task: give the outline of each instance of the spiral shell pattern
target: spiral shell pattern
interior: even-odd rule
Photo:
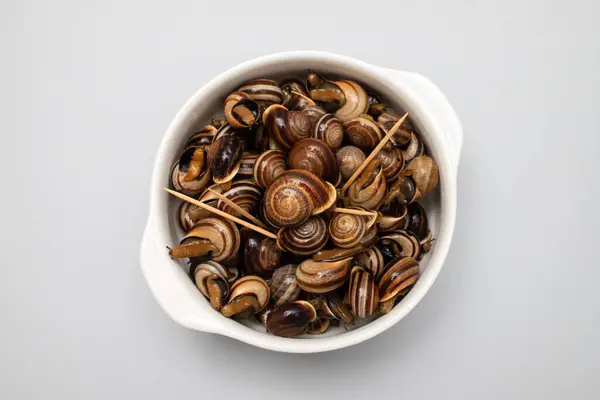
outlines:
[[[381,149],[377,154],[375,158],[381,162],[383,173],[388,182],[394,180],[403,170],[405,166],[404,159],[402,152],[399,148],[391,147]]]
[[[335,116],[343,122],[349,121],[354,118],[366,113],[369,105],[367,93],[364,90],[359,84],[353,81],[345,80],[333,82],[341,89],[345,96],[346,101],[344,105],[335,112]]]
[[[266,104],[280,104],[283,102],[284,94],[275,81],[268,79],[254,79],[242,85],[238,90],[238,91],[246,93],[254,100]]]
[[[281,148],[287,150],[291,149],[294,144],[302,139],[310,137],[312,126],[308,117],[303,111],[291,111],[280,105],[276,104],[267,108],[263,114],[263,121],[269,132],[270,138],[276,142]]]
[[[376,312],[379,302],[378,288],[372,275],[361,267],[355,267],[352,269],[349,286],[349,298],[352,311],[358,318],[365,318],[370,316]]]
[[[344,213],[337,213],[330,219],[328,230],[332,241],[337,247],[344,248],[351,248],[359,245],[367,229],[367,224],[364,216]]]
[[[236,179],[240,178],[241,179],[252,179],[253,175],[254,166],[257,159],[258,159],[259,155],[255,153],[244,152],[241,160],[239,169],[236,175]]]
[[[347,258],[342,260],[333,262],[317,262],[311,259],[307,259],[300,264],[296,271],[296,276],[299,286],[304,290],[310,293],[324,293],[332,291],[343,285],[347,279],[349,274],[352,258]]]
[[[386,180],[384,176],[380,162],[377,160],[372,160],[363,171],[356,180],[350,187],[348,191],[348,198],[351,204],[369,209],[376,209],[381,203],[386,194],[387,186]]]
[[[335,150],[341,147],[344,137],[344,128],[340,120],[331,114],[323,114],[314,124],[312,137],[322,140]]]
[[[366,152],[369,152],[374,149],[383,137],[381,130],[377,124],[370,118],[366,116],[359,116],[346,123],[345,132],[348,142],[352,145],[357,147]]]
[[[408,257],[398,258],[391,261],[386,265],[384,274],[381,278],[378,286],[380,302],[384,302],[396,296],[404,289],[415,284],[419,277],[419,264],[414,258]]]
[[[438,167],[435,161],[429,156],[424,155],[414,158],[408,165],[403,174],[412,177],[412,178],[421,197],[428,194],[437,186],[439,179]]]
[[[234,181],[230,189],[226,191],[223,195],[249,213],[253,214],[258,211],[258,209],[262,195],[262,190],[252,180],[242,180],[238,181]],[[217,208],[231,215],[237,216],[241,216],[240,214],[220,199],[217,203]]]
[[[280,176],[283,172],[287,170],[286,154],[279,150],[268,150],[261,154],[254,163],[253,174],[254,179],[259,186],[264,189],[268,188],[274,180]]]
[[[288,156],[288,163],[291,169],[299,169],[311,172],[316,175],[333,184],[337,183],[339,179],[339,175],[336,158],[329,145],[321,140],[313,138],[307,138],[296,143],[292,148]]]
[[[372,246],[364,251],[358,254],[354,258],[354,262],[362,267],[371,274],[372,274],[375,279],[378,280],[382,274],[385,264],[383,253],[375,246]]]
[[[276,269],[273,274],[270,285],[271,289],[271,297],[276,306],[297,300],[301,294],[301,290],[295,277],[297,266],[293,264],[289,264]]]
[[[232,222],[222,217],[215,216],[202,219],[197,222],[194,228],[185,236],[183,240],[190,238],[199,238],[209,240],[217,249],[212,255],[214,261],[220,262],[230,260],[234,258],[239,250],[241,240],[239,231],[236,225]]]
[[[254,274],[263,277],[268,278],[272,275],[274,270],[279,267],[281,256],[281,251],[277,246],[275,240],[266,237],[261,234],[245,228],[242,230],[244,247],[243,261],[244,260],[243,268],[247,274]]]
[[[309,218],[304,222],[298,225],[282,228],[279,232],[277,242],[278,246],[283,250],[299,255],[310,255],[322,249],[327,242],[328,238],[327,226],[323,219],[317,215]]]

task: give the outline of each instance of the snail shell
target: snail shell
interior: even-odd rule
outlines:
[[[336,248],[332,249],[322,250],[314,254],[311,258],[315,261],[338,261],[346,258],[353,257],[358,254],[362,252],[365,248],[361,245],[355,247],[346,249],[342,248]]]
[[[415,284],[419,277],[419,264],[414,258],[408,257],[394,259],[386,265],[384,274],[381,278],[378,286],[379,292],[380,302],[384,302],[396,296],[404,289]]]
[[[409,144],[405,150],[402,150],[405,161],[405,163],[409,163],[415,158],[424,154],[424,145],[423,141],[420,136],[411,131]]]
[[[255,162],[253,172],[254,179],[259,186],[264,189],[269,187],[273,181],[281,175],[287,168],[287,164],[285,155],[282,151],[276,150],[268,150],[259,156]]]
[[[355,181],[349,188],[348,193],[348,198],[351,204],[369,209],[375,209],[380,205],[386,194],[387,186],[386,182],[380,162],[374,159],[367,166]]]
[[[330,208],[338,197],[334,186],[308,171],[298,170],[288,170],[279,176],[266,190],[263,200],[263,214],[268,223],[274,226],[280,227],[297,225],[307,220],[310,216],[318,214]]]
[[[293,337],[305,332],[309,323],[317,318],[317,314],[315,309],[309,302],[298,300],[291,303],[283,304],[274,308],[267,314],[266,321],[266,326],[268,331],[275,335],[285,337]]]
[[[311,70],[308,70],[308,73],[306,79],[306,88],[307,92],[309,92],[314,89],[315,89],[322,83],[327,81],[328,80],[321,75]]]
[[[255,214],[258,210],[262,196],[262,190],[252,180],[241,180],[237,181],[234,181],[230,189],[223,193],[225,197],[232,201],[250,214]],[[217,208],[231,215],[239,217],[242,215],[236,211],[225,203],[223,200],[219,199],[217,203]]]
[[[396,145],[402,147],[407,145],[410,139],[412,130],[412,126],[408,119],[406,119],[393,136],[390,140]],[[398,121],[402,117],[394,113],[389,112],[385,112],[377,118],[377,124],[387,133]]]
[[[439,179],[438,167],[435,161],[430,156],[423,155],[415,158],[408,164],[403,174],[412,177],[420,196],[424,196],[428,194],[437,186]]]
[[[415,183],[411,177],[401,175],[392,183],[390,187],[387,195],[385,201],[386,204],[390,204],[395,201],[401,205],[407,205],[410,203],[419,199],[420,195],[417,191]]]
[[[344,128],[340,120],[331,114],[324,114],[314,122],[313,127],[312,137],[322,140],[334,150],[335,150],[341,147],[344,137]]]
[[[362,246],[367,247],[371,246],[375,244],[377,240],[377,230],[376,225],[374,225],[367,229],[367,230],[360,243]]]
[[[192,275],[195,284],[203,295],[211,300],[211,306],[218,311],[222,306],[222,302],[226,297],[229,291],[228,278],[228,271],[219,263],[212,261],[206,261],[195,266]],[[212,286],[215,278],[217,287]],[[216,290],[217,295],[214,294]]]
[[[278,234],[277,245],[283,250],[299,255],[310,255],[322,249],[327,242],[328,238],[327,225],[320,216],[316,215],[309,218],[303,223],[293,226],[285,227],[280,230]]]
[[[308,171],[335,185],[339,182],[340,178],[337,166],[336,158],[330,146],[320,139],[308,138],[298,141],[292,148],[288,156],[288,163],[291,169],[299,169]]]
[[[378,231],[383,232],[387,232],[406,228],[408,220],[407,207],[401,204],[397,201],[393,200],[389,205],[384,205],[381,211],[378,215],[376,222]]]
[[[284,105],[290,110],[297,110],[302,111],[309,107],[316,106],[316,103],[312,99],[301,93],[297,92],[292,92],[288,100]]]
[[[260,119],[261,108],[259,104],[250,97],[247,93],[241,92],[233,92],[226,98],[224,106],[224,115],[228,123],[235,128],[245,128],[250,127],[257,123]]]
[[[364,151],[369,152],[374,149],[383,137],[381,130],[377,124],[367,115],[362,115],[352,119],[346,123],[345,128],[346,137],[350,144],[359,148]]]
[[[383,147],[377,154],[375,158],[380,161],[383,169],[383,173],[386,178],[388,182],[393,181],[403,170],[405,166],[403,153],[399,148],[393,147]]]
[[[400,230],[389,233],[381,238],[379,242],[383,251],[392,257],[411,257],[416,259],[419,258],[421,251],[421,247],[419,239],[413,232]]]
[[[376,95],[372,94],[368,94],[368,101],[369,103],[368,114],[376,120],[379,116],[387,111],[387,107],[386,106]]]
[[[219,128],[212,124],[207,125],[201,130],[192,134],[188,140],[185,146],[186,148],[193,146],[209,145],[211,144],[216,133]]]
[[[244,261],[243,266],[244,272],[249,275],[257,275],[266,278],[270,278],[276,268],[280,266],[281,251],[274,240],[247,228],[242,228],[243,250],[244,251],[243,258]]]
[[[301,94],[308,97],[308,93],[305,88],[304,84],[300,81],[296,79],[288,79],[283,81],[279,85],[282,91],[284,97],[283,106],[284,104],[287,108],[287,104],[292,96],[293,92]]]
[[[196,160],[192,161],[190,160],[187,167],[182,165],[180,161],[176,162],[172,168],[170,176],[171,178],[171,184],[175,190],[192,197],[198,196],[209,184],[212,176],[211,171],[206,166],[206,161],[202,161],[204,167],[197,168],[199,161],[196,155]],[[190,147],[191,151],[197,154],[199,153],[193,149],[196,148]],[[188,155],[184,150],[184,155]]]
[[[306,333],[311,334],[321,334],[325,332],[329,328],[331,321],[331,320],[323,318],[318,318],[308,323]]]
[[[414,233],[418,238],[421,241],[425,240],[430,232],[428,226],[428,220],[427,215],[424,209],[420,204],[415,202],[408,205],[407,210],[408,218],[408,225],[406,229]]]
[[[343,122],[349,121],[368,111],[368,95],[360,85],[353,81],[345,80],[335,82],[345,95],[345,103],[335,112],[335,116]]]
[[[283,102],[284,94],[275,81],[268,79],[255,79],[246,83],[239,88],[238,91],[246,93],[254,100],[265,105],[276,104],[280,104]]]
[[[211,147],[208,159],[214,182],[221,184],[231,181],[237,173],[239,169],[242,156],[242,143],[240,139],[233,130],[230,125],[224,125],[216,135]]]
[[[252,179],[253,175],[254,166],[257,159],[260,156],[256,153],[244,152],[241,160],[239,169],[236,175],[236,179],[240,178],[241,179]]]
[[[337,151],[336,156],[339,171],[343,179],[346,180],[350,179],[353,174],[364,161],[366,157],[363,151],[357,147],[353,146],[344,146]]]
[[[230,291],[228,304],[222,308],[221,312],[226,316],[230,316],[243,313],[249,311],[254,314],[258,313],[268,305],[270,298],[270,289],[268,284],[261,278],[257,276],[252,275],[243,277],[235,282],[231,287]]]
[[[291,111],[283,106],[275,104],[267,108],[263,114],[263,121],[269,132],[270,136],[282,149],[289,150],[297,142],[303,139],[310,137],[311,131],[311,125],[309,117],[303,111]]]
[[[315,302],[318,306],[318,315],[319,317],[333,320],[342,320],[345,324],[350,324],[354,321],[354,316],[348,306],[343,300],[337,292],[332,292],[327,294],[325,298],[321,298],[321,301],[318,300]]]
[[[354,258],[354,262],[359,265],[371,274],[377,280],[382,276],[383,270],[385,266],[385,262],[383,254],[376,246],[372,246],[358,254]]]
[[[327,262],[317,262],[311,259],[304,260],[298,267],[296,272],[296,276],[299,286],[304,290],[310,293],[324,293],[332,291],[343,285],[346,280],[347,280],[352,258],[347,258],[339,261]]]
[[[317,121],[323,116],[327,114],[327,112],[320,107],[315,105],[316,106],[310,106],[306,107],[303,111],[305,115],[309,118],[310,123],[313,130],[313,138],[314,136],[314,127]]]
[[[375,284],[375,280],[371,274],[361,267],[356,266],[352,269],[349,286],[349,299],[353,313],[360,318],[365,318],[371,316],[376,312],[379,302],[378,288]]]
[[[333,244],[341,248],[352,248],[360,244],[367,230],[367,222],[365,216],[342,213],[336,213],[330,221],[328,229]]]
[[[232,260],[239,250],[241,240],[239,231],[237,227],[233,222],[221,217],[213,216],[201,220],[197,222],[192,230],[188,232],[184,239],[192,238],[207,239],[216,249],[212,254],[213,260],[219,262]]]
[[[258,152],[258,153],[262,153],[269,149],[270,139],[267,128],[261,123],[256,129],[254,142],[255,148]]]
[[[301,290],[295,277],[297,266],[293,264],[289,264],[276,269],[273,274],[270,285],[271,289],[271,296],[276,306],[297,300],[301,294]]]
[[[338,84],[330,81],[325,80],[320,82],[317,86],[309,91],[309,97],[327,112],[331,113],[335,112],[346,103],[346,99],[344,93]]]
[[[179,222],[182,229],[186,232],[190,231],[194,227],[195,223],[204,218],[214,215],[212,212],[206,210],[195,205],[184,201],[179,208],[178,213]],[[212,206],[216,206],[216,200],[205,203]]]

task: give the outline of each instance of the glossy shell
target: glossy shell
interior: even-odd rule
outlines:
[[[284,105],[290,110],[296,110],[300,111],[304,110],[309,107],[316,106],[316,103],[312,99],[305,95],[297,92],[292,92],[288,100]]]
[[[305,88],[305,85],[300,81],[296,79],[289,79],[282,81],[279,85],[282,91],[284,98],[283,104],[286,105],[292,96],[293,92],[298,93],[307,96],[308,94]]]
[[[439,179],[438,167],[436,162],[429,156],[423,155],[415,158],[408,164],[403,174],[412,178],[421,197],[428,194],[437,186]]]
[[[343,122],[349,121],[368,111],[368,95],[360,85],[355,82],[347,80],[335,81],[345,96],[345,104],[335,112],[335,116]]]
[[[404,146],[408,144],[412,131],[411,124],[407,118],[404,122],[392,137],[391,140],[395,145],[400,146]],[[377,124],[387,133],[398,121],[402,117],[394,113],[389,112],[385,112],[379,116],[377,120]]]
[[[242,85],[238,90],[238,91],[247,93],[252,99],[265,105],[272,104],[282,104],[284,96],[283,92],[275,81],[268,79],[254,79]]]
[[[258,211],[262,195],[262,190],[252,180],[242,180],[238,181],[234,181],[230,189],[224,192],[223,195],[237,205],[249,213],[253,215]],[[219,199],[217,203],[217,208],[231,215],[240,217],[242,215],[236,211],[224,202],[223,200]]]
[[[330,146],[334,150],[340,148],[343,142],[344,136],[344,128],[341,121],[332,114],[324,114],[315,121],[313,125],[312,137],[322,140]]]
[[[418,195],[415,183],[411,177],[400,175],[390,186],[386,198],[385,202],[389,204],[394,201],[401,205],[407,205],[412,202],[418,200]]]
[[[246,274],[252,274],[267,278],[271,277],[275,269],[280,266],[281,251],[274,240],[247,228],[242,228],[243,250],[243,262],[242,267]]]
[[[351,248],[336,248],[332,249],[322,250],[314,254],[311,258],[315,261],[338,261],[347,258],[352,257],[360,253],[366,249],[361,245],[355,247]]]
[[[414,233],[419,239],[421,241],[425,240],[430,232],[429,232],[427,215],[423,207],[418,203],[412,203],[407,207],[408,221],[407,227],[406,229]]]
[[[384,302],[396,296],[404,289],[415,284],[419,277],[419,265],[417,261],[410,257],[405,257],[403,258],[396,258],[386,265],[384,274],[381,278],[378,286],[380,301]]]
[[[374,277],[364,269],[360,267],[355,267],[352,269],[348,292],[350,304],[353,312],[358,318],[365,318],[371,316],[376,312],[379,302],[379,298],[378,289],[375,283]]]
[[[208,170],[198,179],[187,181],[185,179],[187,172],[183,171],[179,168],[179,161],[172,168],[170,176],[171,176],[171,186],[177,191],[192,197],[198,196],[210,183],[212,176],[210,170]]]
[[[281,175],[268,187],[263,199],[263,214],[265,218],[271,225],[280,227],[297,225],[305,221],[312,215],[319,214],[332,206],[336,199],[337,195],[335,187],[308,171],[296,170],[288,170]]]
[[[388,233],[384,236],[383,235],[379,241],[382,251],[386,252],[388,256],[395,257],[401,256],[404,257],[411,257],[417,259],[419,258],[421,250],[420,242],[417,236],[413,233],[409,231],[400,230]]]
[[[301,290],[295,277],[297,266],[293,264],[289,264],[276,269],[273,274],[270,285],[271,289],[271,297],[276,306],[297,300],[301,294]]]
[[[288,164],[291,169],[299,169],[308,171],[335,185],[339,180],[339,175],[336,158],[330,146],[321,140],[312,138],[307,138],[296,143],[292,148],[288,156]]]
[[[335,213],[331,220],[330,220],[328,228],[329,234],[334,245],[341,248],[352,248],[359,245],[367,230],[367,222],[365,216],[343,213]]]
[[[319,262],[309,259],[302,262],[298,267],[296,272],[296,276],[299,286],[304,290],[310,293],[324,293],[332,291],[343,285],[347,279],[350,271],[351,258],[347,258],[339,261],[327,262]]]
[[[269,132],[270,138],[276,142],[281,148],[287,150],[291,149],[294,144],[303,139],[310,137],[312,128],[310,120],[304,112],[300,111],[291,111],[280,105],[272,105],[263,112],[263,121]]]
[[[230,125],[224,125],[218,132],[211,146],[208,159],[214,183],[225,183],[231,181],[238,172],[243,152],[242,149],[242,143],[239,137],[233,130]]]
[[[258,157],[254,164],[253,175],[254,179],[258,185],[264,189],[270,186],[272,182],[282,174],[287,168],[286,154],[278,150],[267,150]]]
[[[233,92],[226,98],[224,106],[224,115],[228,123],[235,128],[245,128],[255,125],[260,119],[261,108],[259,104],[250,97],[247,93],[241,92]]]
[[[387,185],[380,162],[377,160],[372,160],[349,188],[348,191],[348,198],[351,204],[369,209],[375,209],[380,205],[386,194]]]
[[[378,231],[383,232],[406,229],[408,221],[407,207],[401,204],[398,201],[394,200],[388,205],[384,204],[381,209],[376,221]]]
[[[278,234],[277,245],[283,250],[299,255],[310,255],[322,249],[326,244],[329,237],[327,230],[327,225],[320,216],[316,215],[309,218],[304,222],[298,225],[282,228]]]
[[[222,302],[226,297],[229,291],[228,278],[228,271],[220,264],[214,261],[206,261],[195,266],[192,275],[194,282],[202,294],[207,298],[211,298],[209,291],[209,278],[214,277],[218,278],[220,281],[219,285],[222,293],[220,299],[211,299],[212,301],[211,305],[216,309],[220,309]]]
[[[195,205],[184,201],[181,205],[178,210],[178,217],[181,228],[186,232],[190,231],[194,227],[195,223],[204,218],[209,217],[215,215],[211,212],[206,210]],[[216,206],[216,201],[211,201],[206,203],[212,206]]]
[[[402,152],[399,148],[393,147],[385,147],[377,153],[375,158],[380,161],[383,169],[383,173],[388,182],[392,181],[398,177],[400,173],[404,170],[405,165],[404,158]]]
[[[199,238],[208,240],[218,249],[212,253],[213,260],[218,262],[232,260],[239,250],[241,240],[239,231],[237,227],[233,222],[218,216],[213,216],[198,221],[193,229],[187,233],[184,239],[191,238]]]
[[[372,246],[358,254],[354,258],[354,263],[360,266],[373,275],[376,280],[380,278],[383,272],[385,266],[385,262],[383,254],[376,246]]]
[[[345,134],[347,139],[350,144],[357,147],[366,152],[373,150],[382,139],[383,137],[381,130],[377,124],[368,116],[358,116],[347,122],[345,126]]]
[[[268,331],[275,335],[285,337],[293,337],[305,332],[309,323],[317,318],[317,312],[309,302],[299,300],[292,303],[283,304],[274,308],[267,314],[266,321],[266,326]]]
[[[258,301],[259,307],[254,313],[261,311],[268,303],[270,299],[270,289],[268,284],[261,278],[257,276],[245,276],[236,281],[230,288],[229,302],[244,295],[248,295],[255,296]]]
[[[417,157],[423,155],[424,151],[424,144],[422,139],[416,134],[413,131],[410,136],[410,140],[408,145],[406,149],[402,150],[405,161],[405,163],[408,163]]]
[[[362,150],[357,147],[353,146],[344,146],[337,151],[336,155],[336,159],[338,164],[338,168],[341,175],[344,180],[348,180],[365,160],[366,158],[365,154]]]

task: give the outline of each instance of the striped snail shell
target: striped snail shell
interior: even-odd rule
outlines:
[[[326,332],[330,325],[331,321],[331,320],[324,318],[318,318],[308,323],[306,333],[311,334],[321,334],[325,332]]]
[[[205,262],[195,265],[192,273],[193,281],[203,295],[209,299],[212,307],[216,310],[220,310],[224,299],[226,298],[229,291],[228,276],[228,271],[220,264],[214,261],[205,261]]]
[[[358,83],[348,80],[343,80],[334,82],[343,92],[345,99],[345,103],[335,112],[335,116],[343,122],[349,121],[367,112],[369,104],[368,101],[368,95]]]
[[[379,304],[379,298],[378,289],[375,283],[374,277],[364,269],[358,266],[354,266],[351,272],[349,287],[349,299],[353,313],[360,318],[365,318],[373,315],[376,311]]]
[[[297,110],[302,111],[309,107],[316,106],[316,103],[312,99],[305,95],[301,93],[297,92],[292,92],[289,97],[288,101],[284,103],[284,106],[290,110]]]
[[[377,124],[367,115],[360,115],[348,121],[345,126],[346,138],[350,144],[357,147],[366,152],[369,152],[375,148],[383,138],[381,130]]]
[[[285,107],[281,105],[275,104],[267,108],[263,114],[263,121],[269,132],[270,138],[276,142],[281,148],[287,150],[291,149],[294,144],[302,139],[310,137],[312,127],[308,117],[304,112],[300,111],[289,110]]]
[[[315,105],[316,106],[311,106],[305,107],[303,111],[305,115],[309,118],[310,124],[313,130],[312,133],[313,137],[315,137],[314,128],[317,121],[323,116],[327,114],[327,112],[320,107]]]
[[[216,133],[218,129],[218,127],[212,124],[208,124],[199,131],[192,134],[188,140],[185,146],[186,148],[192,146],[207,145],[211,144]]]
[[[344,180],[348,180],[365,160],[366,158],[365,154],[362,150],[357,147],[353,146],[344,146],[337,151],[336,155],[336,159],[338,164],[338,168],[341,175]]]
[[[326,224],[320,216],[316,215],[309,218],[305,221],[297,225],[281,228],[278,234],[277,244],[280,249],[299,255],[310,255],[322,249],[325,245],[329,237]]]
[[[378,214],[376,222],[378,231],[383,232],[387,232],[406,228],[408,221],[407,207],[401,204],[397,201],[393,200],[390,204],[384,204]]]
[[[424,155],[415,158],[408,164],[403,174],[412,178],[416,186],[418,193],[422,196],[429,194],[437,185],[439,180],[438,165],[431,157]]]
[[[224,115],[228,123],[235,128],[247,128],[253,126],[260,120],[261,108],[259,104],[255,101],[246,93],[237,91],[232,93],[226,98],[224,106]]]
[[[363,237],[367,230],[367,217],[360,215],[341,213],[336,213],[330,220],[328,228],[329,234],[334,245],[341,248],[352,248],[360,244]]]
[[[243,268],[246,273],[268,278],[272,275],[274,270],[279,267],[281,255],[281,251],[274,240],[247,228],[242,228],[243,252]]]
[[[354,316],[348,306],[337,292],[334,291],[329,293],[320,299],[321,301],[317,300],[312,302],[318,310],[318,317],[334,320],[342,320],[345,324],[350,324],[354,321]]]
[[[297,300],[301,294],[301,290],[296,279],[296,273],[297,265],[289,264],[276,269],[273,274],[270,285],[271,289],[271,297],[276,306]]]
[[[193,227],[195,223],[204,218],[214,215],[213,213],[188,202],[184,201],[179,208],[178,217],[179,215],[179,222],[181,227],[185,232],[189,232]],[[211,201],[205,203],[212,206],[216,206],[216,200]]]
[[[264,217],[271,225],[280,227],[297,225],[307,220],[310,216],[319,214],[332,206],[338,196],[334,186],[308,171],[298,170],[289,170],[284,172],[268,187],[263,198]]]
[[[297,79],[288,79],[281,82],[279,86],[282,91],[284,97],[283,106],[284,104],[287,108],[287,104],[292,96],[293,92],[307,96],[308,94],[303,83]]]
[[[213,260],[218,262],[232,260],[239,250],[241,240],[239,231],[236,225],[227,219],[216,216],[201,219],[196,223],[194,227],[184,238],[184,240],[191,238],[204,239],[210,242],[216,248],[212,253]]]
[[[299,169],[308,171],[335,185],[339,182],[340,176],[338,171],[336,158],[329,145],[320,139],[308,138],[299,141],[294,145],[288,155],[288,163],[291,169]]]
[[[330,146],[334,150],[339,149],[343,143],[344,135],[344,128],[340,120],[331,114],[323,114],[314,122],[313,126],[312,137],[322,140]]]
[[[387,301],[398,295],[401,291],[415,284],[419,277],[419,264],[414,258],[408,257],[401,258],[395,258],[386,265],[383,276],[381,278],[378,286],[380,301],[383,302]]]
[[[384,178],[382,167],[378,160],[372,160],[349,188],[348,193],[348,198],[351,204],[369,209],[377,209],[386,195],[387,186],[385,176]]]
[[[287,165],[285,153],[279,150],[268,150],[258,156],[258,157],[254,164],[253,175],[254,179],[259,186],[264,189],[268,188],[274,180],[280,176],[287,169]]]
[[[409,142],[411,137],[411,132],[413,131],[412,126],[408,118],[407,118],[392,137],[391,142],[398,146],[402,147],[406,146]],[[391,112],[385,112],[377,117],[377,123],[386,134],[399,120],[401,116]]]
[[[419,258],[421,251],[421,247],[419,238],[413,232],[402,230],[391,232],[382,237],[379,241],[380,248],[388,257],[411,257],[417,259]]]
[[[423,141],[420,136],[413,132],[411,132],[410,136],[410,140],[408,145],[406,149],[402,150],[405,161],[405,163],[409,163],[415,158],[424,154],[424,145]]]
[[[338,261],[349,257],[353,257],[366,249],[361,245],[355,247],[349,248],[336,248],[332,249],[322,250],[314,254],[311,258],[315,261]]]
[[[346,104],[346,99],[343,90],[338,84],[322,78],[318,83],[314,81],[314,85],[307,81],[307,87],[310,83],[311,88],[308,96],[327,112],[332,113],[337,111],[341,107]]]
[[[241,161],[239,169],[236,175],[236,179],[252,179],[254,167],[255,163],[259,156],[258,154],[251,152],[243,152]]]
[[[299,286],[304,290],[310,293],[324,293],[332,291],[343,285],[347,279],[350,269],[352,258],[349,258],[338,261],[326,262],[325,261],[319,262],[309,259],[302,262],[298,267],[296,272],[296,276]]]
[[[383,169],[383,173],[388,182],[393,181],[403,171],[405,166],[404,157],[402,152],[399,148],[387,146],[380,150],[377,154],[375,158],[380,161]]]
[[[411,177],[400,175],[396,180],[391,183],[387,194],[384,203],[389,204],[396,202],[401,205],[405,206],[419,199],[421,194],[417,190],[415,183]]]
[[[246,93],[255,101],[266,105],[283,103],[284,94],[275,81],[268,79],[254,79],[243,84],[238,90],[238,91]]]
[[[232,183],[231,188],[223,193],[224,196],[249,213],[254,214],[258,211],[262,195],[262,191],[260,187],[251,180],[239,180]],[[239,212],[236,211],[225,203],[223,200],[219,199],[217,203],[217,208],[233,216],[241,216]]]
[[[385,260],[383,254],[379,248],[375,246],[372,246],[358,254],[354,258],[354,263],[360,266],[370,273],[377,280],[382,276],[383,270],[385,266]]]
[[[257,276],[252,275],[243,277],[237,281],[231,286],[228,303],[222,307],[221,311],[223,315],[229,317],[235,315],[243,315],[247,313],[255,314],[259,312],[267,306],[270,300],[270,289],[268,284],[261,278]]]
[[[186,149],[182,154],[179,161],[173,165],[170,176],[171,180],[171,184],[175,190],[192,197],[198,196],[208,185],[212,177],[206,158],[206,153],[203,147],[199,146],[194,146]]]
[[[291,303],[283,304],[273,308],[267,315],[266,320],[266,326],[268,331],[275,335],[285,337],[294,337],[305,332],[309,323],[317,318],[317,313],[314,307],[307,301],[298,300]]]
[[[208,159],[214,182],[220,184],[228,182],[232,180],[239,170],[242,156],[242,143],[239,137],[235,132],[230,125],[225,125],[219,129],[211,146]]]

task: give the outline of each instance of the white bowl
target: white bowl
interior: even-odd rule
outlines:
[[[457,170],[462,142],[462,127],[454,111],[443,94],[432,82],[418,74],[377,67],[349,57],[322,52],[301,51],[268,55],[241,64],[221,74],[202,87],[178,112],[167,131],[156,156],[151,185],[149,217],[142,241],[140,257],[142,270],[150,288],[160,305],[171,318],[184,327],[200,331],[224,335],[269,350],[296,353],[324,352],[353,345],[373,337],[394,325],[410,312],[429,290],[441,270],[451,242],[455,221],[457,194]],[[304,338],[283,338],[266,333],[261,324],[249,321],[243,324],[224,317],[213,309],[188,277],[183,264],[170,259],[165,246],[177,243],[183,235],[174,216],[179,201],[162,190],[169,185],[169,171],[187,137],[207,123],[216,114],[222,113],[222,103],[227,94],[249,79],[264,77],[274,78],[294,76],[304,77],[309,68],[333,77],[337,76],[355,80],[381,96],[390,107],[397,111],[408,111],[412,121],[425,140],[429,151],[438,163],[440,174],[439,190],[431,196],[425,206],[428,214],[430,227],[436,239],[433,249],[421,262],[421,277],[407,296],[388,314],[349,331],[341,327],[329,331],[324,335],[308,335]]]

